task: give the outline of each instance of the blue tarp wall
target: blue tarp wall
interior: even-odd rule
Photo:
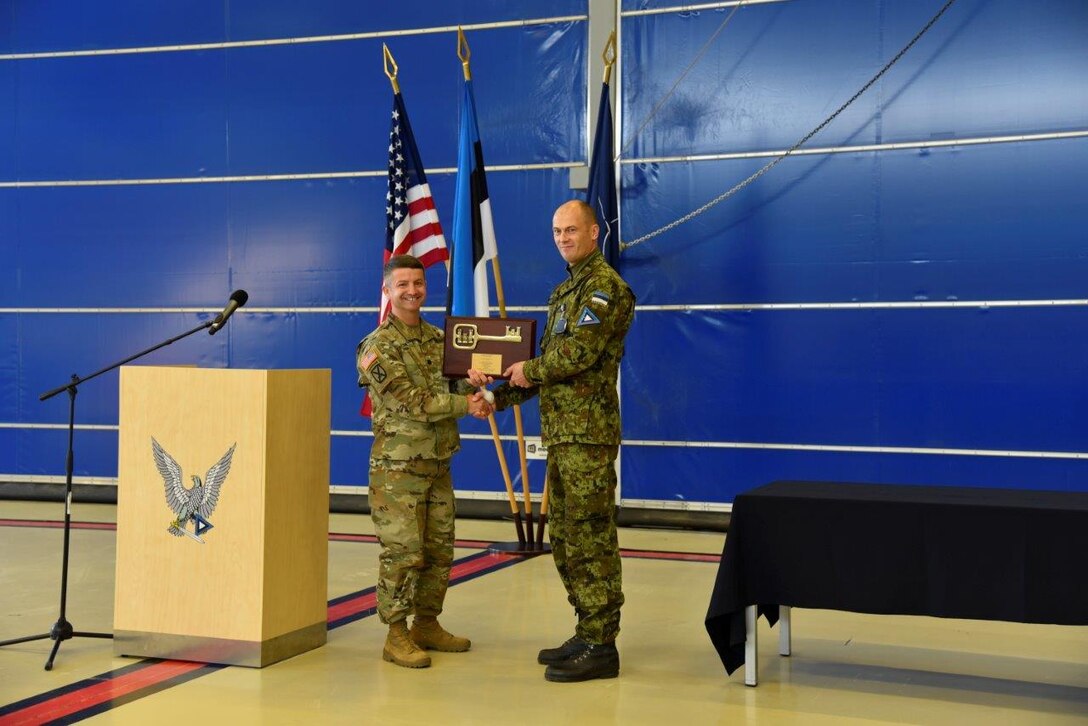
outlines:
[[[63,481],[67,398],[40,403],[38,394],[208,320],[236,287],[250,291],[250,302],[220,335],[187,338],[142,362],[252,368],[331,368],[333,380],[332,485],[365,487],[369,423],[359,417],[353,346],[376,323],[391,91],[381,65],[383,41],[398,59],[402,89],[443,224],[451,228],[461,70],[451,26],[466,26],[507,301],[513,313],[541,317],[548,292],[565,274],[550,237],[551,210],[570,196],[570,169],[588,163],[590,111],[601,78],[590,74],[590,7],[585,0],[426,0],[392,4],[341,0],[207,0],[184,3],[0,0],[0,481]],[[795,154],[692,221],[625,250],[621,267],[640,302],[622,370],[621,498],[628,505],[724,510],[739,491],[780,478],[1088,490],[1086,283],[1088,279],[1088,5],[1081,0],[958,0],[893,68]],[[747,178],[828,118],[912,38],[944,3],[883,0],[786,0],[681,12],[668,0],[622,0],[617,100],[623,239],[632,241],[686,214]],[[116,476],[117,374],[86,383],[77,396],[76,479],[108,482]],[[454,481],[464,496],[504,498],[487,425],[467,418]],[[429,271],[431,321],[440,322],[446,275],[440,266]],[[511,415],[499,415],[509,462],[517,470]],[[527,434],[539,434],[537,409],[525,407]],[[529,477],[538,493],[544,468],[534,460]]]

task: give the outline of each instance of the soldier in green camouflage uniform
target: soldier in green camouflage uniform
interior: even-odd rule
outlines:
[[[544,677],[554,681],[579,681],[618,675],[619,661],[615,645],[623,598],[614,504],[616,484],[615,462],[621,437],[617,381],[619,363],[624,351],[624,339],[634,316],[634,295],[621,277],[608,265],[597,246],[599,231],[592,208],[577,199],[560,206],[553,218],[554,241],[567,264],[568,277],[551,293],[547,322],[538,357],[511,365],[504,373],[511,382],[493,391],[498,410],[539,395],[542,442],[548,450],[549,534],[556,567],[578,619],[575,636],[559,647],[540,651],[538,661],[548,666]],[[478,386],[490,380],[473,370],[469,380]]]
[[[421,319],[420,312],[427,292],[422,263],[412,256],[396,256],[386,265],[382,290],[391,301],[391,313],[379,327],[360,342],[356,351],[359,385],[368,387],[373,410],[372,425],[374,436],[370,460],[369,501],[375,529],[381,545],[377,599],[379,618],[390,627],[382,658],[406,667],[427,667],[431,662],[424,650],[464,651],[470,648],[470,640],[449,635],[436,621],[441,613],[453,557],[455,508],[449,461],[460,445],[456,419],[469,413],[485,418],[491,407],[463,382],[452,384],[442,377],[443,331]],[[406,621],[410,613],[416,616],[409,632]]]

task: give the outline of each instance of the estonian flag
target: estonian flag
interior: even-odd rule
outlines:
[[[460,115],[458,166],[456,181],[454,214],[452,232],[452,261],[447,296],[447,311],[449,315],[484,317],[489,316],[489,303],[486,268],[487,261],[498,256],[484,167],[484,162],[476,117],[474,97],[471,80],[466,79]]]

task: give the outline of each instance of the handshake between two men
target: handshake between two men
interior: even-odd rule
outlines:
[[[477,418],[483,419],[488,417],[496,410],[494,393],[486,388],[495,381],[493,377],[475,369],[467,369],[467,380],[479,390],[468,396],[469,402],[469,413]],[[527,389],[533,385],[526,378],[523,371],[524,360],[512,364],[503,372],[503,376],[509,379],[510,385]]]

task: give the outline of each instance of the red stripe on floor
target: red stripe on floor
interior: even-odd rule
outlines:
[[[676,561],[711,562],[720,562],[720,554],[660,551],[638,550],[623,549],[620,551],[621,557],[639,559],[650,559]]]
[[[38,528],[64,528],[64,521],[31,520],[5,519],[0,519],[0,526]],[[79,522],[73,521],[70,528],[77,529],[104,530],[116,530],[116,524],[107,522]]]
[[[372,591],[354,598],[329,606],[327,612],[327,620],[331,623],[358,613],[368,609],[376,607],[376,593]]]
[[[489,553],[454,567],[455,573],[451,571],[451,581],[455,576],[459,580],[470,576],[477,573],[491,569],[497,566],[510,563],[511,557],[507,555],[500,555]]]
[[[176,677],[206,666],[202,663],[175,661],[161,661],[142,669],[97,683],[6,715],[0,721],[4,726],[22,724],[37,724],[58,719]]]
[[[329,532],[329,541],[336,541],[359,542],[377,543],[376,535],[344,533],[335,533]]]

